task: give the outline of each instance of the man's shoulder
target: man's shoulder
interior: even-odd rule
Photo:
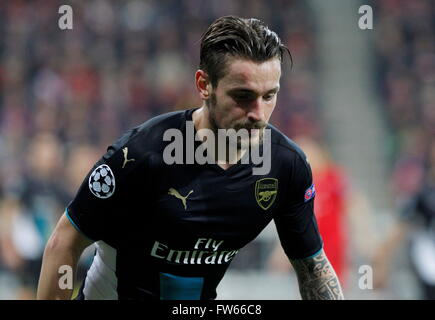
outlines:
[[[107,151],[103,157],[106,162],[115,162],[123,168],[129,167],[132,169],[139,167],[146,159],[153,158],[160,154],[165,145],[163,140],[163,136],[165,131],[172,128],[179,129],[185,124],[185,115],[188,110],[179,110],[166,113],[153,117],[137,126],[130,129],[126,132],[118,139],[107,148]]]
[[[177,110],[165,113],[155,116],[144,122],[137,127],[140,132],[146,132],[146,130],[165,130],[171,128],[180,128],[184,124],[186,113],[190,110],[188,109],[184,110]]]
[[[162,145],[163,141],[163,135],[165,131],[172,128],[179,129],[181,128],[185,121],[185,114],[187,110],[179,110],[161,114],[154,117],[129,130],[120,137],[111,147],[117,150],[128,144],[132,148],[144,151],[155,149]]]
[[[294,161],[295,159],[300,160],[305,164],[308,165],[307,156],[297,143],[291,139],[277,128],[269,123],[267,128],[271,129],[271,139],[273,151],[275,157],[281,157],[285,159],[290,161]]]

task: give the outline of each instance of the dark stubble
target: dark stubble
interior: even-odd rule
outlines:
[[[216,120],[216,115],[217,109],[216,111],[217,100],[216,95],[213,91],[210,96],[210,99],[206,101],[209,112],[209,122],[211,126],[211,130],[215,133],[216,137],[218,133],[218,129],[234,129],[237,133],[241,129],[245,129],[249,131],[249,133],[251,129],[260,129],[259,136],[259,143],[261,144],[263,141],[263,129],[266,127],[267,123],[263,121],[259,121],[253,122],[249,120],[241,122],[237,122],[230,128],[224,128],[219,125]],[[241,149],[241,144],[239,140],[237,143],[237,149]]]

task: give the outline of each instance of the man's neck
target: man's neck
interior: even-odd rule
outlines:
[[[245,154],[247,150],[245,149],[238,149],[235,155],[230,159],[229,148],[227,147],[222,157],[218,157],[223,153],[218,153],[218,138],[217,129],[212,126],[209,120],[209,111],[206,106],[202,106],[202,107],[194,111],[192,115],[192,118],[195,129],[198,131],[202,129],[209,129],[213,131],[215,135],[214,143],[215,145],[210,149],[215,151],[214,154],[209,155],[214,161],[218,165],[225,170],[229,168],[234,164],[238,162]]]

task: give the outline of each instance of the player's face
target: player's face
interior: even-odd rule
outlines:
[[[224,77],[219,80],[216,88],[211,89],[210,97],[207,101],[207,105],[209,109],[209,123],[216,129],[228,129],[232,128],[237,130],[244,128],[250,131],[250,129],[263,129],[267,124],[275,107],[281,73],[281,64],[279,58],[274,58],[265,62],[259,63],[249,60],[238,58],[230,58],[227,64],[227,71]],[[248,141],[242,141],[241,144],[251,143],[256,144],[259,140],[259,134],[253,134]]]

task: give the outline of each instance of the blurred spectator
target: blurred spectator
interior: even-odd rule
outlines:
[[[33,289],[36,285],[41,264],[41,259],[45,244],[48,239],[55,224],[59,218],[64,204],[69,198],[62,184],[61,170],[60,166],[62,162],[59,142],[52,134],[41,134],[36,136],[30,141],[23,170],[21,185],[14,189],[9,190],[4,200],[4,211],[2,211],[4,222],[2,237],[2,255],[5,259],[7,267],[17,272],[23,287],[21,293],[23,298],[33,297]]]
[[[420,175],[418,186],[413,195],[401,204],[399,208],[400,214],[399,220],[391,229],[384,242],[378,249],[374,257],[375,283],[376,287],[386,287],[390,278],[391,266],[398,248],[402,246],[405,240],[409,239],[409,248],[408,252],[412,267],[421,289],[421,298],[435,300],[435,141],[428,152],[424,175]]]

